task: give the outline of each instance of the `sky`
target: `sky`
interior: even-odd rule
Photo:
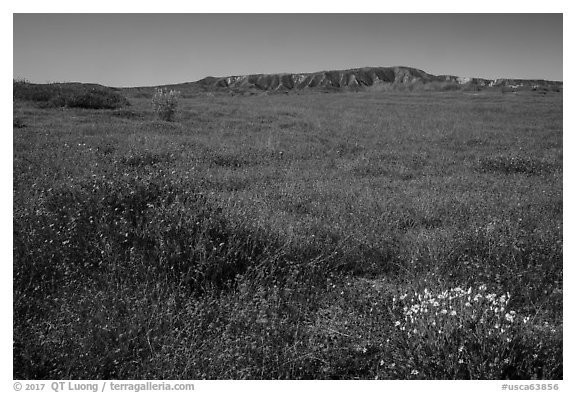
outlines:
[[[40,83],[51,82],[90,82],[119,87],[156,85],[194,81],[210,76],[224,76],[263,73],[299,73],[373,66],[410,66],[434,74],[446,74],[469,77],[563,80],[563,14],[13,14],[13,77]]]

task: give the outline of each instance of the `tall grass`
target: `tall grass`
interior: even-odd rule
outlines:
[[[562,378],[562,96],[431,93],[409,93],[231,97],[218,96],[181,99],[177,122],[158,121],[148,98],[133,98],[130,111],[99,112],[75,108],[62,112],[15,101],[15,112],[25,128],[14,127],[14,378],[27,379],[81,378],[86,379],[259,379],[342,378],[347,379]]]

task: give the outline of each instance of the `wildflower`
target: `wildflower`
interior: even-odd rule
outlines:
[[[442,314],[446,314],[447,312],[447,310],[445,309],[443,309],[439,312]]]
[[[456,314],[456,311],[452,310],[450,313],[451,316],[456,316],[457,312]]]
[[[507,321],[511,323],[514,321],[514,315],[510,314],[511,313],[506,313],[505,316],[506,321]]]
[[[400,325],[402,323],[400,321],[396,321],[394,325],[396,327]]]
[[[403,294],[405,295],[401,295],[399,298],[400,300],[404,300],[407,296],[407,294]]]
[[[486,291],[487,288],[486,285],[485,286],[484,284],[480,286],[479,289],[481,291]]]
[[[460,353],[464,350],[464,346],[460,346],[458,350],[459,353],[460,351]]]
[[[417,375],[420,373],[416,370],[412,370],[411,373],[411,375]]]
[[[459,359],[458,363],[461,364],[465,363],[464,362],[464,360],[463,359]]]
[[[466,302],[465,305],[467,307],[471,307],[471,303],[470,302]]]
[[[434,301],[432,305],[435,307],[438,307],[439,305],[440,304],[436,301]]]
[[[379,366],[383,366],[385,362],[383,361],[385,360],[381,360],[379,364],[381,365]]]

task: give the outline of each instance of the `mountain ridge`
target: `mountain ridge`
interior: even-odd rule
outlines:
[[[434,75],[413,67],[399,66],[391,67],[364,67],[342,70],[322,71],[306,73],[249,74],[218,77],[211,76],[192,82],[206,90],[225,91],[260,91],[264,92],[279,91],[285,92],[303,90],[316,89],[340,91],[361,90],[400,90],[404,89],[447,90],[467,89],[476,90],[487,88],[529,89],[533,90],[544,89],[559,89],[563,88],[563,82],[538,79],[517,79],[505,78],[491,79],[471,77],[462,77],[451,75]]]

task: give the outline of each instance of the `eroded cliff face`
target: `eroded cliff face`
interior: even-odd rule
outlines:
[[[418,69],[406,67],[366,67],[355,69],[294,74],[258,74],[222,77],[209,77],[196,82],[205,88],[219,90],[223,89],[238,90],[282,91],[310,89],[345,90],[378,90],[399,89],[408,87],[415,88],[427,88],[438,87],[439,89],[462,88],[468,87],[473,88],[506,87],[514,89],[562,88],[562,82],[557,82],[538,80],[498,79],[494,80],[446,75],[435,76]]]

